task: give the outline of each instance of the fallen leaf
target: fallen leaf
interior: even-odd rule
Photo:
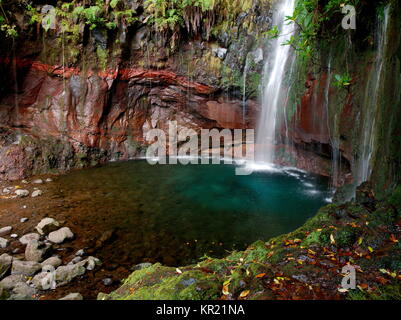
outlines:
[[[223,285],[222,292],[224,295],[229,295],[229,290],[228,285],[225,285],[224,287]]]
[[[334,237],[332,233],[330,236],[330,238],[331,244],[335,244],[336,243]]]
[[[244,290],[246,291],[242,291],[239,297],[242,298],[244,298],[249,295],[250,291],[251,290]]]
[[[396,238],[394,234],[391,234],[390,239],[390,241],[394,243],[398,243],[399,242]]]
[[[179,274],[182,274],[182,271],[178,268],[176,268],[176,272]]]
[[[267,273],[263,273],[256,275],[256,278],[263,278],[266,274]]]
[[[341,293],[347,293],[349,290],[350,289],[340,288],[337,290]]]

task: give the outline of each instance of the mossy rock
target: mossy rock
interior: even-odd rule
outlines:
[[[218,298],[221,290],[221,286],[217,280],[217,277],[212,274],[206,274],[199,270],[178,271],[177,269],[163,266],[159,264],[155,264],[147,268],[136,271],[129,276],[124,282],[122,287],[109,295],[99,294],[98,299],[103,300],[196,300],[205,300]]]

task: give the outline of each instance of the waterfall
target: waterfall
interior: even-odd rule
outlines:
[[[276,131],[279,130],[280,120],[283,116],[283,111],[285,107],[284,103],[288,90],[283,83],[289,70],[289,60],[293,53],[290,45],[282,45],[290,39],[295,30],[294,24],[286,21],[286,16],[292,16],[295,4],[295,0],[280,0],[276,6],[273,15],[273,25],[277,26],[280,33],[276,39],[271,40],[269,44],[270,50],[264,66],[263,83],[262,108],[257,129],[256,146],[256,160],[259,162],[273,163],[275,150],[276,136]]]
[[[360,154],[357,161],[356,176],[356,181],[358,185],[369,180],[372,169],[372,159],[375,147],[376,122],[375,120],[378,107],[380,103],[380,97],[381,87],[385,69],[384,67],[385,61],[385,52],[387,45],[387,32],[389,21],[389,16],[390,6],[386,6],[383,16],[379,15],[378,18],[378,27],[376,31],[376,47],[377,53],[373,68],[372,69],[369,74],[367,84],[365,91],[363,110],[361,116],[362,130],[360,138],[360,145],[361,147]]]

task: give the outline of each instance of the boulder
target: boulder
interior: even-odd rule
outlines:
[[[46,256],[49,252],[52,246],[36,240],[32,240],[27,244],[25,252],[25,256],[26,260],[31,261],[39,262],[43,261]]]
[[[5,248],[8,246],[9,242],[8,240],[0,237],[0,248],[4,249]]]
[[[24,189],[17,189],[15,192],[15,194],[19,197],[25,197],[29,196],[29,191]]]
[[[65,227],[62,228],[56,231],[51,232],[48,236],[49,240],[54,243],[59,244],[63,243],[65,240],[69,240],[74,238],[74,235],[70,229],[71,228]]]
[[[12,290],[12,293],[9,299],[12,300],[30,300],[34,299],[34,295],[36,294],[36,290],[28,285],[27,283],[23,282],[18,282],[14,287]]]
[[[33,261],[29,261],[13,260],[11,272],[11,274],[22,274],[28,276],[32,276],[38,272],[42,267],[40,263]]]
[[[59,257],[55,256],[54,256],[47,259],[41,263],[42,267],[49,266],[51,266],[55,268],[59,267],[62,263],[62,261]]]
[[[7,290],[0,285],[0,301],[3,300],[7,300],[9,298],[9,294]]]
[[[0,280],[0,286],[7,290],[12,290],[15,286],[18,283],[27,281],[27,277],[21,274],[12,274],[14,275],[10,275],[2,280],[1,282]]]
[[[39,233],[40,235],[44,235],[49,233],[58,229],[60,225],[59,222],[52,218],[43,218],[36,227],[36,229]]]
[[[48,290],[52,289],[52,290],[56,289],[55,271],[53,267],[47,266],[42,268],[42,272],[38,274],[33,277],[32,282],[36,289],[41,290]]]
[[[80,263],[78,264],[63,266],[61,266],[56,269],[55,278],[56,281],[58,285],[64,285],[70,282],[77,277],[83,275],[86,271],[85,267]]]
[[[40,239],[40,235],[37,233],[30,233],[23,236],[19,239],[20,243],[26,245],[30,242],[34,240],[37,241]]]
[[[10,269],[12,264],[13,259],[12,256],[11,256],[7,254],[2,254],[0,257],[0,279],[2,279],[7,273]]]
[[[12,229],[12,227],[10,226],[5,226],[7,227],[0,228],[0,237],[3,236],[9,235],[11,233]]]
[[[71,293],[66,296],[58,300],[83,300],[83,296],[79,293]]]

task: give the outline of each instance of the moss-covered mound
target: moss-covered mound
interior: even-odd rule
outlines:
[[[255,243],[243,252],[234,252],[224,259],[206,259],[195,265],[177,268],[167,267],[157,264],[134,272],[125,280],[120,288],[108,295],[98,294],[100,300],[115,299],[137,300],[142,299],[347,299],[401,299],[401,245],[399,241],[401,234],[401,220],[400,189],[393,194],[389,201],[377,201],[371,191],[365,187],[359,189],[356,201],[341,205],[329,205],[321,209],[317,215],[296,231],[273,239],[267,242],[260,241]],[[342,268],[348,264],[356,268],[356,289],[346,291],[340,286],[343,279]]]

